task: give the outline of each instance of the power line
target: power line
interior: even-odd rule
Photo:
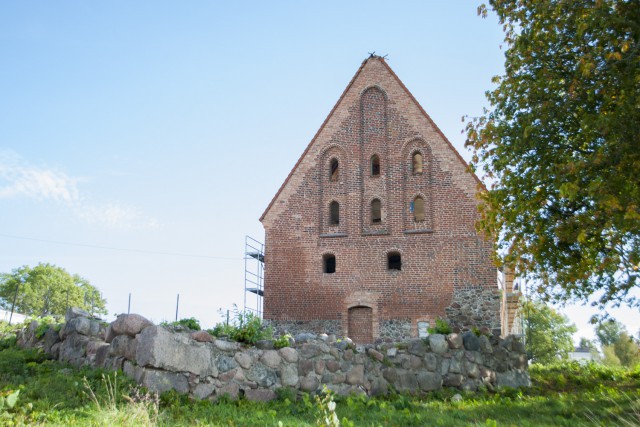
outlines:
[[[71,246],[83,247],[97,249],[101,249],[124,252],[129,252],[147,254],[169,256],[174,256],[224,260],[240,260],[243,258],[222,257],[205,255],[181,253],[175,252],[134,249],[113,247],[91,244],[87,244],[72,242],[57,241],[53,240],[34,238],[22,236],[9,235],[5,234],[0,234],[0,237],[22,240],[34,241],[38,242]]]

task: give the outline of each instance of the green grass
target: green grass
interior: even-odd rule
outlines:
[[[194,401],[176,393],[166,393],[158,399],[133,384],[122,375],[93,369],[77,369],[46,359],[43,354],[32,350],[19,350],[9,343],[0,352],[0,392],[20,390],[18,404],[13,408],[0,410],[0,425],[67,425],[90,426],[121,425],[199,425],[316,426],[320,411],[316,398],[306,395],[296,399],[294,393],[281,392],[279,400],[265,404],[243,400]],[[557,366],[531,366],[533,388],[526,390],[506,390],[498,392],[463,393],[460,402],[452,398],[456,391],[445,390],[422,397],[395,395],[384,398],[336,397],[336,413],[343,425],[366,426],[453,426],[466,425],[489,426],[525,426],[640,425],[640,370],[613,369],[597,365],[582,366],[576,363],[564,363]]]

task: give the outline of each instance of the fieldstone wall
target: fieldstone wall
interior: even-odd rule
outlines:
[[[288,333],[294,335],[302,333],[311,332],[318,334],[323,333],[340,335],[341,327],[340,320],[319,320],[297,321],[269,320],[264,320],[265,325],[272,327],[275,335],[278,336]]]
[[[381,339],[394,338],[397,340],[406,340],[412,338],[412,327],[410,319],[390,319],[392,320],[381,321],[380,325],[379,335]]]
[[[216,399],[225,394],[235,398],[243,395],[250,400],[270,400],[276,397],[276,389],[285,388],[312,393],[320,391],[324,385],[340,394],[363,393],[382,396],[392,390],[409,393],[422,393],[448,387],[466,390],[507,386],[517,387],[530,385],[524,346],[516,337],[478,336],[472,333],[442,335],[434,334],[427,338],[360,346],[355,346],[349,339],[339,340],[333,335],[299,334],[291,347],[275,349],[272,341],[263,341],[251,346],[215,338],[203,331],[182,332],[155,325],[141,316],[134,314],[120,316],[106,328],[84,311],[73,309],[67,315],[66,322],[58,332],[52,327],[40,339],[35,336],[38,325],[34,322],[18,335],[18,345],[25,347],[41,347],[54,358],[79,366],[86,365],[122,371],[135,381],[153,391],[162,392],[173,389],[199,399]]]
[[[474,327],[487,328],[495,334],[499,335],[501,330],[500,315],[500,295],[498,290],[472,286],[456,288],[453,294],[453,300],[451,305],[445,308],[446,317],[452,327],[461,330],[470,330]]]

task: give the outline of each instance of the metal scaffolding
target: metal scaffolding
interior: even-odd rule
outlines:
[[[515,278],[514,271],[506,265],[503,269],[498,271],[498,283],[501,293],[501,315],[502,337],[512,334],[517,335],[522,335],[522,316],[520,312],[521,298],[522,294],[521,292],[522,280]]]
[[[247,235],[245,238],[245,276],[244,281],[245,285],[244,302],[244,311],[250,310],[262,318],[263,299],[264,293],[264,244]]]

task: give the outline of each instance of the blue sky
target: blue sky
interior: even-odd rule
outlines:
[[[0,271],[5,272],[22,265],[48,261],[87,278],[107,297],[110,315],[127,311],[128,294],[132,294],[132,310],[158,321],[175,318],[176,294],[180,294],[180,317],[197,317],[207,327],[221,320],[217,310],[243,304],[244,234],[264,240],[259,217],[369,51],[388,56],[388,63],[465,158],[471,157],[463,147],[461,116],[481,113],[491,76],[502,73],[501,29],[494,17],[477,18],[475,1],[342,2],[185,2],[151,1],[125,2],[3,2],[0,6],[0,164]],[[576,310],[569,313],[586,335],[588,312]]]

